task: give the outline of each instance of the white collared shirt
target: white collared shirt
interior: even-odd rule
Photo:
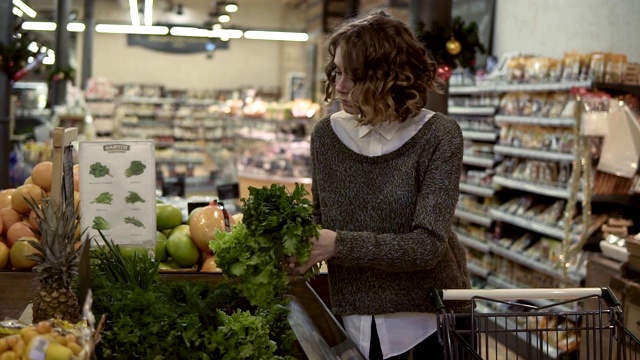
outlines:
[[[340,140],[353,151],[370,157],[384,155],[398,149],[419,131],[422,126],[433,116],[434,112],[423,108],[418,115],[408,119],[404,122],[386,122],[378,127],[368,126],[360,126],[354,116],[342,111],[332,114],[330,118],[333,130]],[[436,314],[428,313],[394,313],[388,314],[374,315],[383,356],[386,359],[406,352],[435,332],[437,328]],[[371,327],[374,316],[368,315],[350,315],[343,317],[346,332],[368,360],[371,337]]]

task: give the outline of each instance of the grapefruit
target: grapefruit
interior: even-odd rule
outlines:
[[[181,267],[190,267],[197,263],[201,254],[189,235],[183,232],[179,232],[169,236],[166,244],[167,254]]]
[[[179,207],[169,204],[156,204],[156,210],[157,230],[162,230],[171,229],[181,224],[182,224],[182,213]]]
[[[33,176],[29,176],[28,179],[27,177],[23,183],[24,184],[33,184],[32,177]]]
[[[15,189],[11,188],[11,189],[0,190],[0,209],[3,209],[11,206],[11,199],[13,192],[14,194]]]
[[[169,234],[169,236],[170,236],[176,233],[185,233],[189,235],[190,235],[190,227],[187,225],[182,224],[173,228]]]
[[[119,246],[119,248],[121,255],[125,258],[132,260],[134,259],[136,254],[140,257],[148,256],[148,250],[144,248],[140,247],[134,247],[130,246],[122,247],[124,246]]]
[[[9,258],[9,253],[10,251],[8,246],[2,242],[0,242],[0,269],[4,269],[7,266]]]
[[[222,208],[214,201],[209,205],[201,208],[192,215],[189,225],[192,238],[194,242],[200,250],[208,254],[213,253],[209,247],[209,242],[215,240],[215,231],[226,231],[225,222],[225,217]],[[229,214],[228,219],[230,225],[235,223],[232,217]]]
[[[9,247],[13,247],[18,240],[24,237],[31,237],[35,239],[35,234],[30,227],[26,222],[17,222],[11,226],[7,232],[7,238]]]
[[[10,249],[10,261],[14,268],[19,269],[29,269],[33,268],[37,263],[33,260],[29,259],[28,256],[39,252],[27,241],[30,240],[37,241],[37,239],[33,237],[23,237],[16,242]]]
[[[23,185],[17,188],[13,194],[11,199],[12,203],[12,207],[19,213],[26,216],[30,213],[31,209],[27,201],[27,199],[30,201],[35,201],[36,203],[40,203],[40,201],[43,196],[43,192],[41,188],[37,185],[33,184],[26,184],[28,185]]]
[[[32,171],[31,175],[32,183],[41,187],[44,191],[48,191],[51,189],[52,181],[52,162],[48,161],[44,161],[35,165]]]
[[[13,208],[9,207],[9,208],[0,209],[0,219],[3,223],[2,230],[2,234],[6,234],[9,228],[14,224],[21,221],[21,217]]]

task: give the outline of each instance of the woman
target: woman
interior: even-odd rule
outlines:
[[[463,145],[461,130],[453,119],[426,109],[428,90],[437,90],[436,64],[406,25],[381,11],[343,24],[328,40],[329,60],[325,67],[326,78],[325,101],[340,99],[343,110],[321,120],[314,129],[311,140],[311,153],[313,166],[312,191],[315,221],[324,228],[315,240],[310,261],[296,269],[302,273],[315,263],[328,259],[332,312],[341,316],[349,336],[370,359],[407,359],[412,348],[414,359],[437,358],[444,352],[437,340],[435,310],[429,298],[429,288],[469,288],[465,251],[450,228],[458,197]],[[446,307],[457,312],[469,312],[468,304],[454,303]]]

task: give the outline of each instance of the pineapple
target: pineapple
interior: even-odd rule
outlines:
[[[36,323],[44,320],[57,319],[64,320],[74,323],[80,320],[80,310],[77,297],[71,288],[72,283],[78,276],[78,266],[80,255],[74,244],[82,237],[75,232],[79,221],[78,211],[73,206],[73,202],[68,206],[55,203],[46,197],[39,208],[35,202],[30,202],[30,206],[35,213],[40,226],[41,240],[29,242],[40,252],[30,257],[38,263],[34,268],[38,273],[37,277],[40,286],[33,300],[33,322]]]

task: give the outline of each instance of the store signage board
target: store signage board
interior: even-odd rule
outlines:
[[[80,175],[81,221],[82,228],[87,230],[89,237],[94,239],[92,245],[103,243],[98,231],[102,231],[106,239],[124,247],[139,247],[150,249],[155,247],[156,228],[155,195],[156,186],[155,151],[154,141],[149,140],[133,141],[85,141],[80,143],[79,152]]]
[[[171,53],[180,53],[185,54],[206,52],[210,52],[215,50],[228,49],[229,45],[229,41],[222,41],[216,38],[181,37],[177,36],[143,35],[139,34],[130,34],[127,36],[128,46],[138,46],[157,51]]]

